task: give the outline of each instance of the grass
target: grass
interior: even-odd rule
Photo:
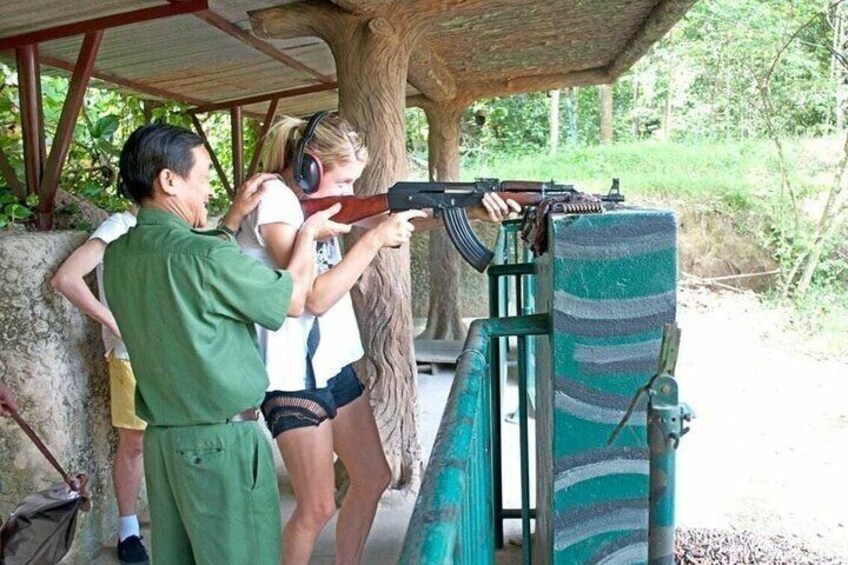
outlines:
[[[848,361],[848,292],[841,288],[813,286],[803,298],[794,301],[791,314],[787,320],[785,329],[798,336],[806,351],[813,356],[833,357]],[[779,302],[775,296],[769,295],[766,302],[775,304]]]
[[[612,177],[620,178],[622,190],[628,196],[659,198],[676,201],[681,200],[724,209],[748,209],[779,193],[780,181],[776,152],[772,143],[766,140],[736,142],[670,143],[652,141],[583,147],[564,147],[555,155],[500,156],[482,161],[464,163],[464,178],[488,176],[504,179],[553,179],[557,181],[574,183],[580,190],[597,193],[608,190]],[[787,153],[800,166],[793,169],[793,182],[801,193],[819,192],[831,176],[823,173],[830,164],[818,150],[807,150],[807,145],[820,144],[822,140],[799,140],[787,144]]]
[[[735,215],[740,230],[754,237],[767,248],[774,235],[768,231],[783,220],[775,218],[781,208],[786,209],[787,195],[781,194],[779,165],[774,144],[766,139],[740,142],[667,143],[652,141],[585,147],[564,147],[555,155],[498,156],[481,161],[463,163],[463,180],[488,176],[503,179],[548,180],[572,183],[580,190],[596,193],[608,191],[612,177],[620,177],[622,190],[629,202],[658,201],[674,207],[685,207]],[[844,254],[835,258],[841,264],[823,269],[820,285],[816,282],[804,298],[796,300],[787,330],[803,335],[813,349],[842,357],[848,354],[848,285],[827,280],[827,271],[844,273]],[[794,191],[803,202],[804,225],[809,227],[833,179],[834,166],[841,155],[841,139],[833,138],[791,140],[784,144]]]

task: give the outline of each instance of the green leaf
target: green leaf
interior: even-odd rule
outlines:
[[[121,148],[113,144],[107,139],[98,139],[96,143],[98,149],[107,154],[117,158],[120,157]]]
[[[16,203],[6,205],[4,209],[4,213],[13,221],[16,219],[24,219],[29,217],[32,215],[32,211],[22,205]]]
[[[119,116],[115,115],[107,115],[99,118],[93,127],[91,133],[92,137],[99,140],[103,139],[107,140],[111,140],[119,125]]]

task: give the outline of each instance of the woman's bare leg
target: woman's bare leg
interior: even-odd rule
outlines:
[[[361,396],[339,410],[332,427],[334,448],[350,476],[350,485],[342,505],[336,527],[336,563],[341,564],[355,564],[360,563],[363,550],[374,519],[381,495],[390,484],[391,473],[383,451],[379,434],[366,389]]]
[[[308,565],[316,538],[336,510],[334,495],[335,491],[333,463],[333,428],[331,420],[326,420],[318,426],[301,427],[284,432],[277,437],[277,442],[285,464],[291,478],[296,501],[295,510],[283,528],[283,564],[288,565]]]

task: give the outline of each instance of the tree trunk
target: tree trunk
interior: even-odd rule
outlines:
[[[559,116],[560,106],[560,89],[555,89],[550,92],[549,132],[549,151],[551,156],[555,156],[557,152],[558,148],[560,124]]]
[[[842,155],[826,202],[821,214],[815,230],[810,252],[806,259],[806,263],[794,292],[795,297],[803,297],[809,288],[820,261],[824,246],[841,226],[840,220],[846,206],[841,200],[841,194],[844,187],[843,181],[848,163],[848,136],[846,136],[842,150]]]
[[[633,138],[637,140],[641,139],[638,115],[639,115],[640,91],[640,84],[638,78],[638,73],[634,70],[632,77],[632,89],[633,95],[631,113],[631,125]]]
[[[443,227],[429,232],[429,307],[426,327],[420,336],[427,339],[460,340],[465,338],[467,329],[461,317],[460,302],[461,259],[450,241]],[[459,133],[462,114],[467,106],[467,102],[454,100],[442,103],[428,102],[422,106],[427,116],[429,125],[428,152],[430,179],[434,181],[459,181]]]
[[[577,120],[579,111],[578,104],[579,99],[578,94],[578,87],[571,87],[566,90],[567,94],[566,100],[567,100],[566,104],[568,120],[568,138],[570,146],[576,146],[578,139],[578,124]]]
[[[413,352],[413,330],[410,300],[410,259],[408,245],[398,249],[381,250],[351,292],[357,314],[366,357],[358,363],[358,373],[370,390],[372,406],[392,473],[393,488],[414,488],[421,477],[421,448],[418,435],[418,415],[416,373]],[[355,187],[358,195],[368,195],[382,192],[406,174],[406,155],[404,135],[405,90],[410,49],[417,35],[399,17],[391,22],[382,16],[370,19],[346,18],[335,34],[327,37],[337,65],[340,113],[365,135],[372,160]],[[354,241],[363,234],[356,229],[351,237]]]
[[[613,93],[611,84],[603,84],[599,85],[600,103],[600,142],[606,144],[613,142]]]
[[[848,70],[834,55],[831,59],[831,78],[835,94],[834,115],[836,132],[842,132],[845,128],[845,118],[846,92],[846,74]],[[834,53],[839,53],[844,55],[848,46],[848,29],[843,20],[848,12],[844,3],[839,3],[834,7],[833,18],[833,28],[832,49]]]
[[[662,129],[663,133],[663,141],[671,141],[672,115],[672,104],[674,84],[674,70],[671,66],[668,70],[667,79],[667,91],[665,103],[663,125]]]

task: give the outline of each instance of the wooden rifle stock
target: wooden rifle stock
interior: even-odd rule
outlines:
[[[310,216],[315,213],[329,208],[338,203],[342,203],[342,209],[330,219],[335,222],[348,224],[389,211],[388,199],[386,194],[379,194],[371,196],[341,196],[317,198],[307,198],[300,201],[305,217]]]

